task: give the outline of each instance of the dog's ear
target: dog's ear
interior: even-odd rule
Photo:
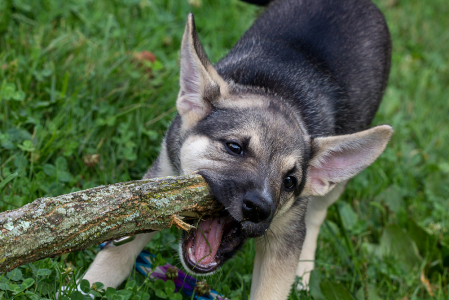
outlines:
[[[180,90],[176,104],[178,112],[182,118],[183,126],[184,129],[190,128],[211,112],[212,108],[227,92],[227,84],[219,75],[208,59],[200,43],[195,27],[193,14],[189,14],[182,41],[181,50],[180,88]]]
[[[315,138],[312,142],[312,149],[313,155],[308,166],[306,182],[302,196],[322,196],[328,193],[336,184],[351,178],[374,162],[384,150],[393,132],[392,128],[387,125],[382,125],[357,133],[346,135]]]

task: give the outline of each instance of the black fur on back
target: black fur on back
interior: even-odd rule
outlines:
[[[263,6],[268,4],[273,0],[241,0],[248,3],[249,3],[258,5]]]
[[[365,129],[371,122],[378,107],[387,83],[391,57],[391,42],[387,26],[382,14],[370,0],[277,0],[270,4],[264,12],[224,58],[215,65],[217,71],[226,81],[233,81],[241,85],[260,87],[279,98],[290,102],[301,114],[311,135],[318,136],[351,133]]]

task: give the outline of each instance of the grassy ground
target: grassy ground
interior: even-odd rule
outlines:
[[[69,1],[47,0],[2,0],[0,8],[0,211],[17,208],[39,197],[66,193],[99,185],[140,178],[157,155],[162,137],[174,114],[173,108],[178,90],[179,47],[187,13],[194,11],[201,40],[211,60],[216,61],[228,51],[257,15],[259,9],[233,0],[166,0],[87,0]],[[313,274],[310,292],[294,291],[289,299],[364,299],[364,286],[372,299],[448,299],[449,275],[449,164],[446,153],[449,146],[447,119],[449,115],[449,30],[449,3],[445,0],[418,1],[376,0],[389,22],[394,48],[390,83],[374,124],[391,124],[396,131],[388,148],[378,161],[351,182],[342,200],[331,208],[319,239],[316,270]],[[0,297],[22,299],[54,298],[54,292],[64,285],[74,286],[75,279],[81,276],[92,260],[96,248],[24,266],[11,273],[0,275]],[[221,273],[207,279],[210,285],[230,298],[245,299],[249,293],[254,247],[252,243],[248,243],[245,250],[225,265]],[[116,299],[133,299],[146,294],[157,300],[152,282],[144,281],[142,276],[133,274]],[[177,233],[173,230],[147,245],[151,251],[159,253],[170,263],[180,266],[175,253]],[[158,59],[154,64],[139,64],[132,60],[133,52],[152,51]],[[75,292],[70,299],[83,299]]]

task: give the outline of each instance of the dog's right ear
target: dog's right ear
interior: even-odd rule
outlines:
[[[195,27],[193,14],[189,14],[182,41],[181,50],[180,90],[176,104],[178,112],[182,119],[182,126],[183,130],[189,129],[211,112],[213,106],[221,100],[223,95],[227,93],[227,84],[219,75],[208,59],[200,43]]]

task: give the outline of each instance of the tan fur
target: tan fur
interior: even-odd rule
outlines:
[[[298,161],[297,157],[296,157],[292,155],[290,156],[284,157],[283,156],[282,161],[279,167],[280,170],[288,170],[292,168],[297,164],[301,164],[302,163],[302,159]],[[298,178],[298,181],[301,181],[301,178]]]
[[[268,99],[258,95],[231,95],[223,101],[218,103],[216,107],[225,108],[235,109],[258,108],[266,108],[270,105]]]
[[[181,150],[181,160],[182,172],[185,174],[192,172],[198,171],[202,169],[213,168],[214,166],[214,161],[208,160],[207,156],[209,153],[208,149],[213,147],[213,146],[210,140],[206,137],[202,136],[193,135],[188,137],[186,141],[183,144]]]
[[[173,169],[170,163],[167,152],[166,144],[165,139],[162,144],[160,155],[160,167],[159,176],[161,177],[172,176],[176,176],[176,172]]]

